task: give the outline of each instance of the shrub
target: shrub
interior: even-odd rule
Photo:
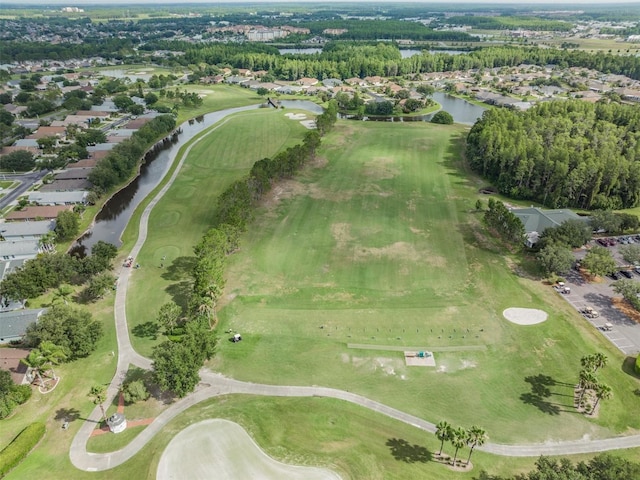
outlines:
[[[431,120],[431,123],[442,124],[453,124],[454,122],[453,118],[451,114],[445,111],[441,110],[434,115]]]
[[[136,380],[129,383],[124,387],[123,392],[123,396],[125,401],[129,404],[135,403],[139,401],[143,401],[149,398],[150,395],[144,384],[143,380]]]
[[[635,366],[634,368],[636,373],[640,375],[640,355],[639,355],[636,357]]]
[[[17,435],[11,443],[0,452],[0,478],[4,476],[22,461],[38,443],[44,435],[46,429],[44,423],[36,422],[29,425]]]

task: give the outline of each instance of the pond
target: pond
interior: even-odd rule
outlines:
[[[140,168],[140,174],[128,185],[119,191],[110,199],[106,203],[96,217],[95,221],[90,230],[77,240],[70,252],[80,256],[90,253],[92,245],[101,240],[118,246],[122,245],[121,236],[136,208],[142,201],[159,183],[164,178],[180,149],[196,135],[228,116],[240,112],[260,108],[260,104],[229,109],[207,114],[184,123],[180,126],[179,131],[170,139],[166,139],[147,154]],[[294,108],[307,110],[316,114],[322,113],[322,107],[307,100],[288,100],[280,102],[287,108]]]
[[[463,99],[452,96],[442,92],[434,92],[432,98],[441,105],[441,109],[451,114],[455,123],[469,125],[473,125],[482,115],[486,108],[471,103]],[[353,116],[345,115],[341,117],[356,120],[375,121],[400,122],[411,122],[430,121],[433,116],[436,112],[427,115],[409,116],[387,116],[365,117],[360,118]]]
[[[231,114],[252,109],[257,109],[261,105],[253,105],[246,107],[235,108],[207,114],[184,123],[180,126],[179,131],[170,139],[166,139],[146,155],[140,168],[140,174],[128,185],[119,191],[104,204],[89,232],[78,239],[71,249],[72,253],[82,256],[90,253],[91,246],[101,240],[118,246],[122,245],[121,236],[134,211],[140,203],[158,184],[166,174],[179,150],[183,146],[197,134]]]
[[[279,49],[278,49],[280,54],[282,55],[289,54],[312,54],[321,53],[323,49],[321,48],[281,48]]]

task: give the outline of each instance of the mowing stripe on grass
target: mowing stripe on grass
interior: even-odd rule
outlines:
[[[400,346],[382,345],[360,344],[356,344],[348,343],[347,347],[351,349],[376,350],[393,351],[406,351],[410,350],[425,351],[439,352],[462,351],[484,351],[488,348],[484,345],[453,346],[431,347],[422,346],[424,347]]]

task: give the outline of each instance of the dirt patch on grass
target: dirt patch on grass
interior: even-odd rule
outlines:
[[[640,323],[640,313],[631,306],[624,298],[617,297],[612,298],[612,303],[613,307],[620,311],[625,315],[636,323]]]
[[[337,223],[331,225],[331,232],[333,237],[337,244],[337,248],[341,249],[345,248],[348,242],[353,241],[353,237],[351,235],[351,225],[347,223]]]
[[[364,175],[374,180],[381,180],[393,178],[400,173],[398,168],[394,166],[394,159],[389,157],[375,157],[365,163],[363,171]]]
[[[416,250],[414,246],[406,242],[394,242],[396,243],[382,247],[359,247],[355,249],[354,256],[356,261],[363,260],[367,260],[371,258],[380,258],[385,257],[399,260],[420,261],[421,255]]]

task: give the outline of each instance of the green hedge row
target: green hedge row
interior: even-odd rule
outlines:
[[[36,422],[29,425],[17,435],[11,443],[0,452],[0,478],[4,477],[7,473],[20,463],[38,443],[44,435],[46,429],[44,423]]]

